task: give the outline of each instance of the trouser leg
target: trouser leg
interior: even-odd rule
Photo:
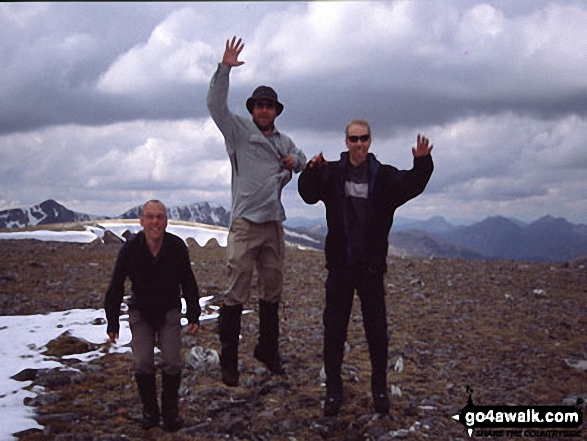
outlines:
[[[177,309],[173,309],[167,312],[165,321],[162,327],[158,330],[158,334],[161,352],[162,360],[161,370],[166,374],[173,375],[181,373],[183,366],[183,361],[181,357],[181,311]]]
[[[222,374],[222,379],[225,384],[229,386],[237,386],[239,381],[238,364],[238,353],[239,339],[241,327],[241,323],[242,305],[223,305],[220,310],[219,323],[219,333],[221,345],[221,349],[220,362]]]
[[[342,270],[330,270],[326,282],[326,303],[323,316],[324,332],[324,346],[323,350],[326,379],[327,394],[330,395],[342,396],[343,388],[341,374],[341,370],[344,354],[344,346],[347,336],[348,325],[352,307],[354,292],[354,288],[351,282],[351,277]]]
[[[361,307],[363,318],[363,324],[368,344],[369,352],[372,368],[371,386],[373,394],[387,394],[387,376],[388,354],[388,345],[389,341],[385,300],[385,293],[383,279],[383,274],[372,274],[367,271],[358,288],[358,292],[361,302]]]
[[[167,312],[164,324],[159,328],[158,333],[162,359],[162,381],[161,408],[165,430],[170,431],[175,431],[180,427],[179,410],[179,389],[183,364],[181,357],[181,312],[175,308]]]
[[[131,344],[133,359],[134,369],[135,373],[155,375],[154,351],[156,338],[156,330],[142,315],[140,311],[136,309],[129,309],[129,321],[132,337]]]

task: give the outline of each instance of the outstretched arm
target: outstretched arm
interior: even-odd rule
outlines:
[[[229,67],[237,67],[242,65],[245,61],[239,61],[238,58],[240,54],[244,47],[244,44],[241,37],[236,42],[236,36],[233,36],[232,40],[227,40],[225,52],[222,60],[222,64]]]

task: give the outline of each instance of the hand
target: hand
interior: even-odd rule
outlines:
[[[309,163],[308,166],[311,169],[320,170],[329,162],[324,159],[322,152],[320,152],[320,153],[314,156]]]
[[[188,328],[187,326],[188,332],[189,335],[195,336],[197,333],[200,327],[201,326],[197,323],[188,323]]]
[[[242,43],[242,39],[240,37],[237,42],[234,35],[231,41],[227,40],[225,52],[223,56],[222,63],[223,64],[230,67],[234,67],[241,66],[245,61],[239,61],[238,57],[244,47],[244,43]]]
[[[294,169],[295,167],[296,162],[294,158],[291,154],[288,154],[283,160],[283,164],[284,168],[290,171]]]
[[[110,332],[106,333],[108,334],[109,340],[111,343],[115,343],[119,335],[117,334],[119,333]]]
[[[417,144],[416,148],[412,147],[413,157],[422,157],[430,155],[433,148],[431,144],[429,147],[429,140],[425,137],[418,134],[417,137]]]

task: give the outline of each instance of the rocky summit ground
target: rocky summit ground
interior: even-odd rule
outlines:
[[[389,384],[394,388],[390,417],[382,418],[372,413],[369,386],[370,368],[358,301],[351,319],[344,369],[345,398],[340,417],[322,417],[324,390],[321,374],[323,287],[326,276],[322,252],[287,250],[284,299],[281,309],[281,350],[288,374],[274,377],[252,357],[258,320],[255,296],[248,306],[253,312],[244,315],[240,356],[241,386],[229,389],[221,383],[218,369],[197,369],[187,365],[182,378],[180,410],[185,423],[182,430],[171,435],[158,428],[144,432],[139,428],[140,406],[129,354],[110,354],[89,363],[63,359],[63,355],[88,351],[87,344],[64,335],[47,345],[47,353],[76,371],[23,373],[45,388],[43,393],[26,404],[36,407],[37,420],[45,429],[24,431],[17,436],[22,440],[211,440],[222,439],[265,440],[313,440],[468,439],[463,426],[451,418],[467,403],[467,385],[473,389],[473,399],[476,405],[559,405],[587,397],[587,371],[577,368],[587,357],[587,270],[584,266],[519,262],[390,257],[386,279],[390,342]],[[120,243],[73,244],[27,240],[0,240],[0,315],[34,314],[78,308],[101,308],[104,296]],[[217,296],[225,287],[224,248],[200,247],[192,241],[190,252],[202,295]],[[204,322],[198,337],[183,336],[183,349],[186,353],[195,347],[220,351],[215,321]]]

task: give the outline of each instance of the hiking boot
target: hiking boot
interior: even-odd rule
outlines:
[[[141,428],[146,430],[159,426],[160,416],[160,412],[157,400],[156,389],[156,378],[154,374],[147,374],[135,373],[135,379],[138,386],[142,405],[142,413]]]
[[[255,348],[254,353],[255,358],[265,364],[272,373],[278,375],[283,375],[285,372],[282,365],[282,360],[279,354],[279,303],[271,303],[263,300],[259,300],[259,332],[258,343]]]
[[[282,365],[282,361],[279,353],[273,353],[271,354],[267,352],[262,350],[258,344],[254,351],[254,357],[258,360],[265,364],[268,369],[274,374],[279,375],[283,375],[285,372]]]
[[[141,427],[141,429],[146,430],[156,427],[159,425],[160,417],[159,413],[154,413],[146,411],[143,411],[142,415],[142,419],[140,423]]]
[[[326,399],[324,403],[324,417],[334,416],[338,415],[340,411],[342,403],[342,396],[327,395]]]
[[[164,429],[169,432],[175,432],[181,427],[182,423],[179,416],[178,404],[179,398],[179,388],[181,380],[181,374],[168,375],[164,371],[162,374],[162,384],[163,386],[161,399],[163,423]]]
[[[384,415],[389,413],[390,405],[390,400],[387,394],[383,393],[378,393],[373,396],[374,409],[376,413]]]
[[[233,305],[229,306],[223,305],[220,310],[219,323],[219,333],[221,345],[220,363],[223,383],[230,387],[238,386],[239,381],[238,362],[238,354],[239,338],[241,327],[241,323],[242,305]]]
[[[221,376],[222,380],[225,385],[230,387],[234,387],[238,386],[239,382],[239,375],[238,371],[234,372],[231,370],[226,369],[222,369],[221,372]]]

